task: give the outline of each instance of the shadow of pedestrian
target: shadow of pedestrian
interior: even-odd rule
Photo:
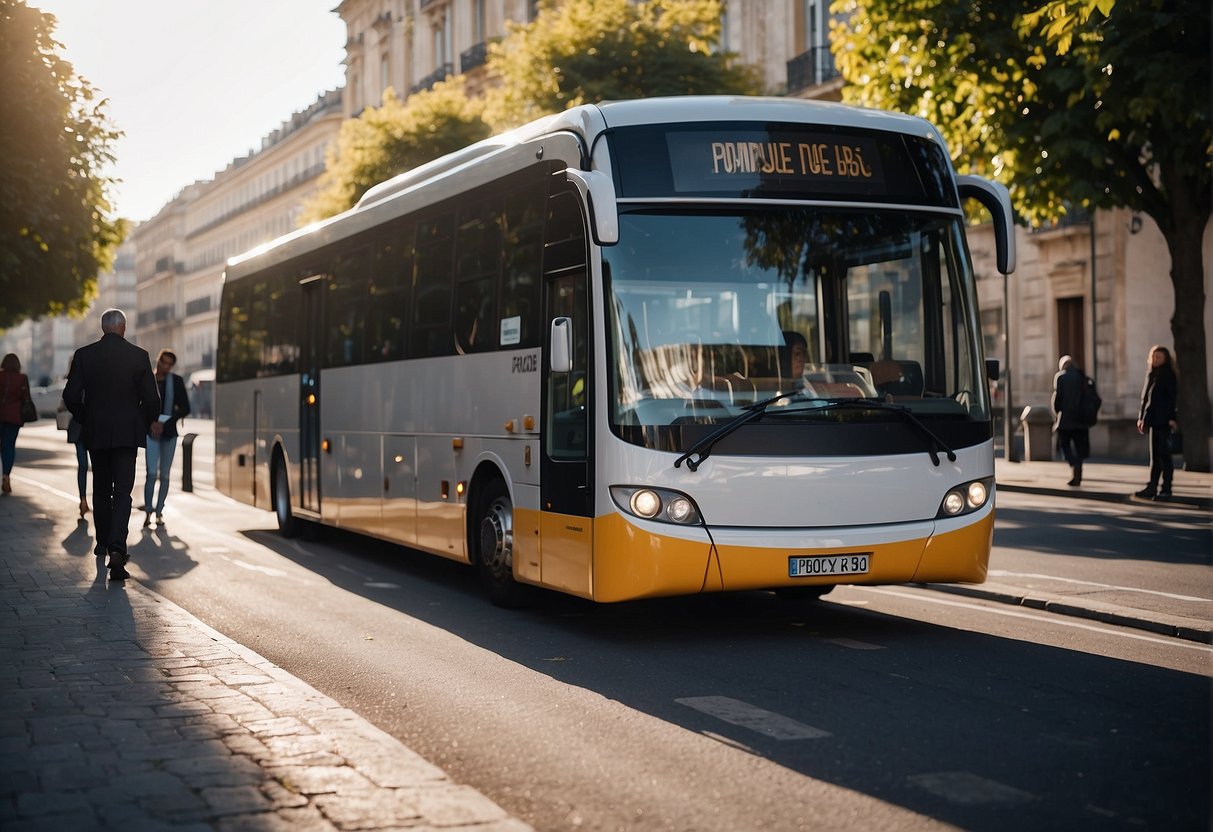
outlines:
[[[198,565],[197,561],[189,555],[189,547],[180,538],[169,533],[162,524],[153,528],[142,528],[139,542],[130,548],[133,563],[137,563],[140,569],[152,580],[180,578]]]
[[[87,520],[80,519],[74,529],[62,540],[64,549],[68,554],[78,557],[86,556],[92,552],[94,543]]]

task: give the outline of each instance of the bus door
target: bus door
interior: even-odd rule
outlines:
[[[545,585],[585,596],[592,594],[594,496],[592,486],[590,427],[592,389],[590,344],[592,328],[589,311],[586,232],[581,204],[572,191],[560,191],[550,197],[546,214],[544,249],[544,307],[548,330],[545,340],[540,498],[541,581]],[[571,370],[552,372],[551,362],[553,333],[562,339],[571,334]]]
[[[324,275],[315,275],[301,280],[302,296],[300,352],[299,459],[300,480],[298,493],[300,507],[309,512],[320,513],[320,373],[321,353],[324,335],[322,312]]]

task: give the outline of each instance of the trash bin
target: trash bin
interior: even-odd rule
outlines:
[[[1053,417],[1048,408],[1037,406],[1025,406],[1019,417],[1020,426],[1024,433],[1024,458],[1028,461],[1053,461],[1053,436],[1052,431]]]

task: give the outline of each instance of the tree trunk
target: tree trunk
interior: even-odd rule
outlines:
[[[1198,210],[1186,215],[1173,217],[1174,225],[1164,232],[1172,260],[1171,278],[1174,291],[1174,312],[1171,322],[1176,363],[1179,376],[1178,403],[1178,418],[1184,437],[1184,462],[1186,470],[1210,472],[1210,453],[1209,444],[1212,420],[1208,387],[1207,346],[1204,318],[1206,300],[1202,259],[1202,238],[1205,225],[1209,218],[1203,211]]]

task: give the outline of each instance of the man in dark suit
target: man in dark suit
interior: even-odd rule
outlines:
[[[83,440],[93,464],[96,543],[94,551],[99,558],[109,554],[110,581],[122,580],[129,576],[124,567],[129,560],[126,541],[131,510],[138,448],[144,447],[147,434],[159,438],[162,426],[157,419],[161,403],[148,352],[124,340],[127,316],[119,309],[109,309],[103,313],[101,321],[103,335],[99,340],[77,350],[72,360],[63,398],[68,409],[83,426]]]

